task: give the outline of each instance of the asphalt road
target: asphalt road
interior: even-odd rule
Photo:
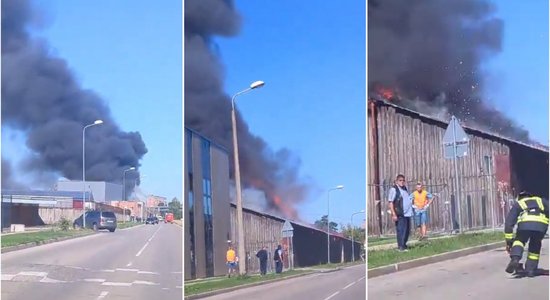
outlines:
[[[103,231],[94,235],[40,246],[7,253],[1,255],[1,299],[6,300],[89,299],[183,299],[182,258],[182,228],[174,224],[160,224],[158,225],[143,225],[123,230],[118,230],[113,233]]]
[[[318,273],[272,283],[238,290],[202,299],[207,300],[252,299],[273,300],[344,300],[365,299],[366,285],[366,274],[365,265],[359,265],[333,272],[327,273]]]
[[[368,279],[368,299],[421,299],[425,300],[484,299],[512,300],[523,299],[538,300],[549,299],[549,276],[540,276],[532,278],[517,278],[503,271],[510,260],[503,248],[443,262],[432,264],[387,275]],[[549,261],[548,254],[548,240],[544,240],[539,267],[548,270]]]

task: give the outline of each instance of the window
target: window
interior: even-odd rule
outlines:
[[[206,275],[208,277],[214,276],[214,265],[213,233],[212,214],[212,198],[211,175],[211,167],[210,142],[203,139],[201,143],[201,169],[203,177],[202,180],[203,202],[204,225],[205,233]]]
[[[185,145],[186,159],[188,182],[189,192],[188,190],[189,227],[190,241],[189,239],[190,247],[190,268],[191,278],[196,278],[196,271],[195,248],[195,230],[194,207],[194,192],[193,188],[194,184],[193,177],[193,167],[192,138],[193,136],[191,131],[185,128]]]

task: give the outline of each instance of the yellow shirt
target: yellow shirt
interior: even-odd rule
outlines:
[[[420,192],[419,192],[415,190],[413,193],[413,204],[419,209],[423,209],[426,205],[428,203],[428,199],[427,195],[428,195],[427,191],[423,190]]]
[[[236,255],[234,250],[231,249],[227,251],[226,258],[227,262],[235,262],[235,259]]]

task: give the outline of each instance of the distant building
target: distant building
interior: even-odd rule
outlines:
[[[147,198],[147,207],[151,207],[166,206],[167,204],[167,198],[165,197],[157,196],[153,195],[149,195]]]
[[[86,187],[86,191],[91,191],[95,202],[102,203],[108,203],[111,201],[118,201],[122,199],[123,195],[122,185],[103,181],[86,181],[85,185]],[[59,180],[54,188],[58,191],[63,191],[82,192],[83,188],[83,184],[82,181],[77,181]]]

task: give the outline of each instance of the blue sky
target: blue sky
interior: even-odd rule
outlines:
[[[141,174],[146,176],[141,185],[143,192],[167,197],[170,201],[174,196],[181,200],[182,182],[181,160],[182,142],[182,10],[180,1],[168,1],[151,5],[151,1],[122,0],[112,1],[108,0],[88,1],[34,0],[33,4],[46,14],[42,18],[43,26],[33,29],[33,34],[46,40],[55,55],[66,60],[84,88],[91,89],[100,94],[111,109],[113,117],[124,131],[139,131],[149,151],[142,160]],[[18,147],[8,144],[6,140],[3,146],[9,148],[7,153],[13,153]]]
[[[504,19],[504,33],[502,53],[497,56],[486,64],[486,69],[490,72],[485,93],[496,107],[511,117],[531,133],[532,138],[543,144],[548,145],[549,80],[548,76],[549,56],[549,26],[548,21],[549,9],[547,0],[532,0],[530,1],[494,1],[497,8],[496,15]]]
[[[366,97],[365,56],[365,1],[346,1],[340,2],[320,1],[313,4],[309,1],[236,1],[236,8],[241,13],[243,22],[240,34],[235,37],[217,39],[226,76],[225,89],[229,95],[246,88],[254,80],[266,81],[265,87],[239,98],[238,108],[247,122],[252,133],[261,136],[273,149],[288,148],[302,160],[301,175],[313,180],[316,191],[299,206],[300,217],[312,223],[327,212],[327,189],[342,184],[345,189],[331,192],[331,221],[348,224],[352,213],[365,209],[365,101]],[[365,216],[356,215],[353,222],[359,225]]]

